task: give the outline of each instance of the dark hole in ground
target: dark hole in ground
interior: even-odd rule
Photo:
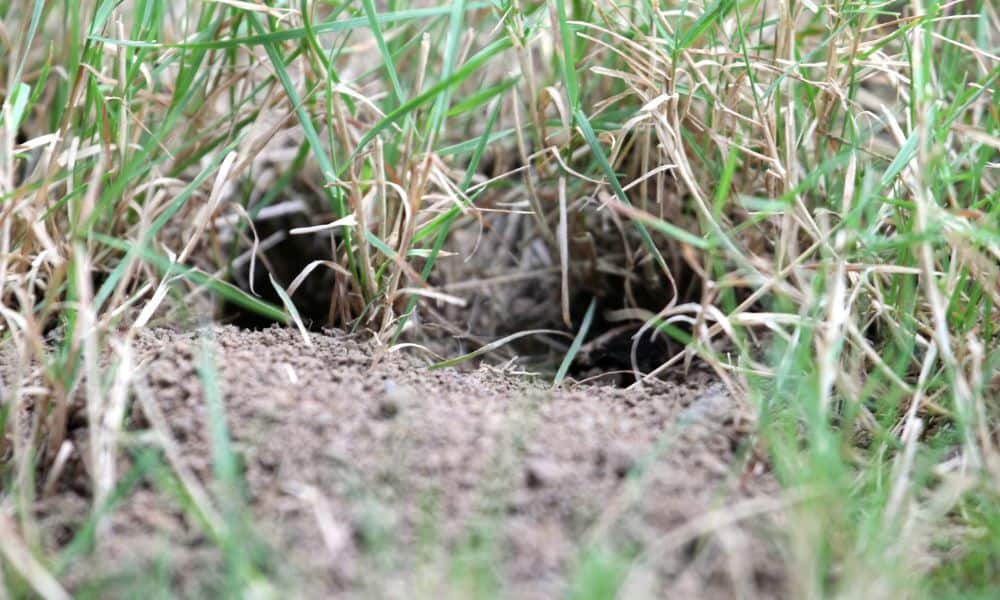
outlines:
[[[634,382],[633,367],[643,373],[651,371],[683,348],[683,343],[663,331],[647,328],[637,342],[634,338],[642,324],[637,321],[613,321],[608,315],[625,308],[640,308],[655,314],[665,306],[673,292],[669,282],[654,268],[636,268],[627,294],[624,276],[610,274],[571,276],[570,288],[574,292],[570,308],[573,326],[568,330],[559,315],[559,286],[531,285],[522,288],[529,309],[509,316],[510,322],[498,323],[490,335],[498,337],[529,329],[562,329],[574,336],[582,324],[584,315],[592,299],[596,302],[596,310],[581,352],[576,358],[568,376],[578,379],[600,376],[605,383],[628,385]],[[249,293],[252,274],[256,296],[276,306],[282,306],[281,298],[271,284],[269,274],[285,289],[310,262],[329,260],[332,255],[331,237],[319,235],[288,235],[290,229],[316,224],[305,214],[292,214],[255,223],[261,241],[276,236],[278,241],[262,249],[251,275],[248,262],[230,272],[230,282]],[[331,326],[350,326],[339,322],[330,311],[334,288],[340,275],[325,267],[318,267],[307,277],[292,298],[307,328],[316,332]],[[524,358],[532,370],[555,372],[565,353],[568,339],[558,347],[537,339],[523,338],[504,350]],[[274,320],[229,302],[222,306],[221,321],[246,329],[258,330],[274,325]],[[678,303],[694,301],[701,297],[701,281],[682,260],[672,260],[670,266],[678,287]],[[675,324],[674,335],[682,338],[691,333],[688,324]],[[450,313],[457,321],[468,317],[459,313]]]
[[[251,292],[251,277],[253,284],[252,289],[260,299],[279,307],[284,304],[271,282],[269,275],[286,290],[298,275],[313,261],[329,260],[333,253],[329,236],[311,235],[292,235],[288,233],[293,228],[315,225],[304,214],[293,214],[254,223],[260,240],[266,240],[276,235],[277,242],[261,249],[251,274],[248,262],[230,271],[231,282],[245,292]],[[295,292],[292,299],[306,327],[314,332],[336,324],[330,312],[331,303],[336,283],[336,274],[328,268],[321,266],[311,272]],[[266,328],[275,323],[273,319],[228,301],[222,305],[221,321],[246,329],[257,330]]]
[[[632,300],[626,298],[624,277],[610,275],[603,277],[599,287],[583,287],[574,297],[571,307],[574,329],[578,330],[591,300],[596,302],[593,319],[581,353],[577,358],[571,374],[576,377],[589,377],[606,373],[615,375],[604,378],[605,382],[628,385],[634,382],[633,368],[644,374],[654,369],[683,348],[683,343],[664,331],[651,327],[647,328],[637,337],[642,325],[635,321],[620,322],[609,319],[609,315],[624,308],[641,308],[656,314],[668,303],[669,286],[662,276],[647,273],[631,286]],[[683,263],[672,267],[678,286],[678,303],[693,301],[701,295],[701,283]],[[673,326],[676,335],[683,337],[690,335],[690,326],[681,322]]]

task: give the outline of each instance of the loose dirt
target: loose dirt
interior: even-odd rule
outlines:
[[[311,349],[295,331],[274,328],[256,332],[220,327],[200,332],[149,331],[136,340],[140,379],[128,423],[127,454],[119,468],[125,480],[144,449],[153,448],[171,468],[152,468],[111,512],[95,552],[69,566],[65,579],[77,592],[161,578],[185,595],[207,594],[224,584],[224,569],[239,555],[266,572],[283,595],[305,597],[468,597],[555,598],[620,585],[619,597],[747,598],[780,596],[783,580],[780,557],[764,540],[777,484],[751,451],[745,412],[707,372],[694,370],[683,383],[660,383],[635,391],[597,386],[553,390],[542,381],[492,368],[427,370],[425,362],[403,351],[379,355],[367,341],[340,334],[311,334]],[[37,504],[44,543],[57,547],[68,543],[90,516],[88,468],[79,460],[67,467],[57,493]],[[244,486],[241,495],[228,494],[218,484],[206,391],[219,390],[230,438]],[[205,487],[210,516],[200,518],[190,488]],[[198,369],[209,350],[217,384],[206,383]],[[241,531],[239,546],[225,552],[227,531]],[[79,448],[87,446],[83,424],[74,431]],[[188,485],[175,475],[190,474]]]

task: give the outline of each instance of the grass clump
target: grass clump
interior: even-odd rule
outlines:
[[[504,353],[564,380],[571,367],[625,339],[617,364],[640,383],[699,358],[757,409],[757,437],[783,483],[796,496],[782,540],[789,563],[789,588],[796,597],[985,595],[997,582],[997,452],[1000,279],[1000,17],[991,1],[786,3],[763,0],[661,3],[498,0],[427,5],[417,2],[130,2],[0,1],[0,335],[3,339],[0,525],[16,535],[2,537],[3,582],[55,598],[60,589],[33,534],[31,505],[58,475],[72,417],[81,410],[87,420],[94,506],[104,506],[115,494],[126,406],[134,393],[132,343],[137,332],[155,325],[252,314],[272,323],[368,329],[388,346],[405,340],[462,357]],[[598,579],[618,560],[595,555]],[[236,576],[260,577],[243,559]],[[234,487],[229,467],[221,483]]]

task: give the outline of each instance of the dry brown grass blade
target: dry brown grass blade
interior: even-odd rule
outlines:
[[[565,177],[560,177],[558,187],[559,215],[559,222],[557,228],[557,237],[560,260],[561,284],[561,306],[563,323],[568,327],[572,326],[570,311],[569,260],[570,262],[568,215],[567,217],[566,182]]]
[[[0,551],[9,563],[31,586],[35,593],[46,600],[70,600],[72,597],[32,554],[21,538],[14,522],[6,513],[0,510]]]

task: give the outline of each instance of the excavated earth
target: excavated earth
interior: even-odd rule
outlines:
[[[662,382],[635,390],[582,386],[553,390],[546,382],[494,368],[430,370],[416,354],[379,352],[365,340],[337,333],[311,334],[312,348],[293,330],[244,331],[231,326],[198,331],[150,330],[136,338],[137,372],[118,472],[123,482],[97,538],[96,548],[63,567],[62,580],[75,592],[135,590],[137,583],[164,582],[182,596],[204,596],[225,588],[227,571],[248,564],[260,574],[261,588],[285,597],[494,597],[525,598],[602,597],[602,585],[624,598],[753,598],[783,595],[782,558],[767,540],[778,485],[754,452],[746,412],[708,372],[694,370],[681,382]],[[55,551],[74,540],[92,517],[84,422],[72,431],[78,451],[65,469],[55,493],[36,503],[41,540]],[[238,492],[219,484],[226,478],[211,407],[222,408],[240,483]]]

